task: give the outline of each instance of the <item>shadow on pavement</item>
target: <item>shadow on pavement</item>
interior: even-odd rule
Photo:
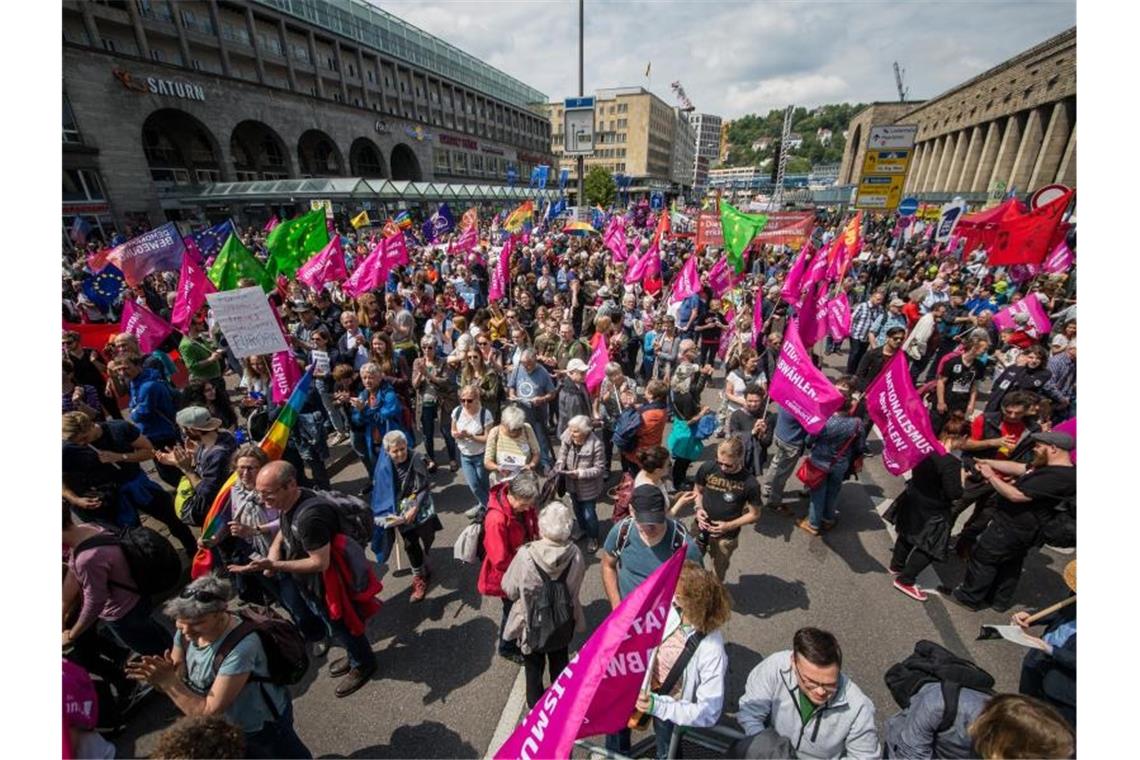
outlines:
[[[726,679],[724,712],[735,712],[738,708],[739,699],[744,693],[748,676],[752,671],[763,659],[763,655],[736,643],[726,642],[725,648],[728,660],[728,671]]]
[[[810,601],[805,583],[801,580],[789,581],[773,575],[763,574],[759,575],[742,575],[737,583],[727,586],[732,597],[734,613],[767,619],[780,613],[798,609],[806,610],[810,609]]]
[[[479,756],[479,751],[454,731],[436,721],[426,721],[414,726],[401,726],[394,731],[388,744],[371,746],[358,750],[347,756],[351,758],[470,758]],[[319,755],[320,758],[342,758],[346,756],[334,754]]]
[[[405,628],[391,643],[377,652],[380,667],[379,678],[386,680],[406,681],[425,684],[429,690],[423,698],[424,705],[444,700],[455,690],[464,686],[487,671],[491,667],[499,625],[486,618],[478,617],[459,625],[446,628],[430,628],[418,631]],[[421,748],[418,752],[390,755],[360,755],[391,757],[423,757]],[[461,656],[445,656],[455,652],[456,642],[465,642]],[[445,752],[438,757],[464,756]],[[438,744],[431,744],[432,751],[441,751]]]
[[[841,494],[839,508],[839,521],[833,530],[824,535],[823,542],[856,573],[887,573],[887,568],[882,560],[868,553],[859,533],[885,530],[885,525],[875,510],[870,492],[878,488],[872,484],[864,483],[855,484],[845,483]]]

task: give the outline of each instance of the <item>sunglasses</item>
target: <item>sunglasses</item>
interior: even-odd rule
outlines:
[[[473,403],[477,400],[474,398],[464,398],[460,399],[461,403],[467,404],[468,403]]]

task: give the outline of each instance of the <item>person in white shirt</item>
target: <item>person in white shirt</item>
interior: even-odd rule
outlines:
[[[460,465],[468,485],[477,500],[477,504],[465,513],[468,518],[477,519],[486,512],[490,486],[488,473],[483,462],[487,438],[494,425],[493,415],[481,405],[479,387],[473,383],[462,387],[459,392],[459,405],[451,413],[451,433],[460,452]]]

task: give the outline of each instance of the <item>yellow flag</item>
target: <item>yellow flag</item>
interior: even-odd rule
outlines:
[[[367,211],[362,211],[351,219],[352,226],[357,229],[363,226],[368,226],[370,222]]]

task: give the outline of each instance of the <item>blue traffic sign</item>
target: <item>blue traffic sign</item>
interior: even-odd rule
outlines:
[[[917,212],[919,205],[919,201],[913,197],[908,197],[899,202],[898,210],[899,216],[907,217],[912,216]]]
[[[566,98],[564,102],[564,110],[585,109],[593,109],[595,104],[595,100],[594,96],[585,96],[587,97],[570,98]]]

